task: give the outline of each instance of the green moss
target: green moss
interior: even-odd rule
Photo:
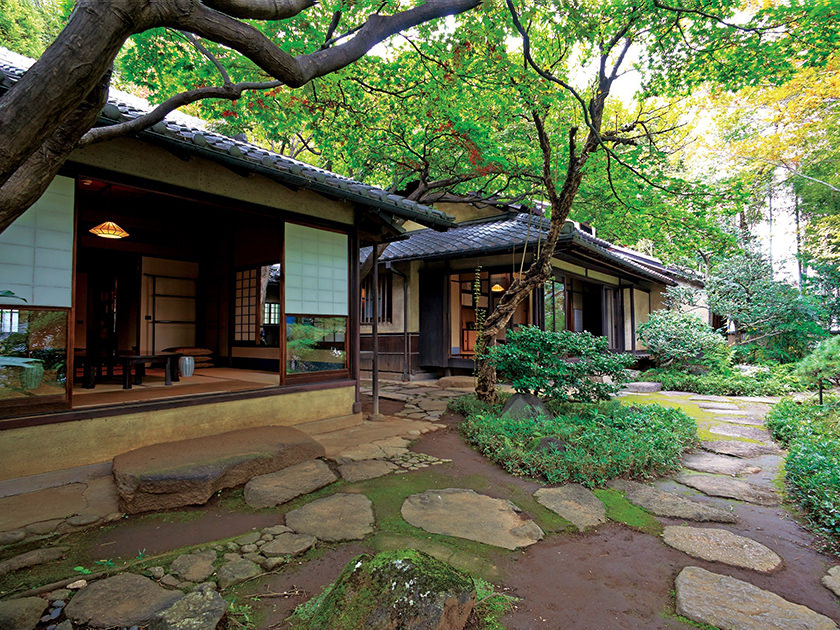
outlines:
[[[643,509],[630,503],[620,492],[612,489],[597,489],[593,492],[605,505],[607,518],[613,521],[619,522],[641,532],[653,535],[659,535],[663,530],[661,523],[652,515]]]

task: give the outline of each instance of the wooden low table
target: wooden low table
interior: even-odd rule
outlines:
[[[171,386],[173,382],[179,382],[178,360],[182,355],[181,353],[167,352],[151,354],[137,354],[121,353],[116,356],[116,361],[122,365],[123,373],[123,389],[131,389],[133,384],[142,384],[142,379],[145,374],[145,363],[164,363],[165,386]],[[134,376],[132,380],[132,365],[134,369]]]

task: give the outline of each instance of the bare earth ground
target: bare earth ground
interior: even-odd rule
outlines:
[[[840,621],[840,609],[834,595],[820,584],[820,579],[836,560],[817,551],[818,541],[783,507],[766,507],[709,497],[668,480],[656,482],[661,488],[676,491],[695,500],[720,507],[733,506],[739,522],[726,528],[767,545],[784,559],[783,567],[767,575],[693,558],[665,545],[657,536],[636,531],[618,523],[608,523],[587,534],[569,534],[557,520],[551,521],[530,496],[541,484],[510,475],[466,446],[456,431],[460,416],[442,415],[447,429],[421,436],[410,449],[453,461],[449,464],[385,478],[408,494],[416,487],[469,487],[488,495],[514,500],[548,532],[545,539],[524,550],[510,552],[460,539],[426,536],[420,529],[393,526],[402,495],[391,503],[374,501],[378,531],[361,542],[322,546],[286,566],[283,570],[236,587],[237,602],[249,602],[258,628],[283,628],[289,612],[334,580],[345,564],[357,554],[402,546],[428,550],[512,592],[519,600],[502,622],[510,629],[560,628],[567,630],[671,629],[697,627],[674,616],[673,591],[675,577],[684,566],[697,566],[742,579]],[[215,498],[205,507],[129,519],[94,533],[76,548],[73,562],[87,566],[102,558],[133,559],[139,552],[149,555],[234,536],[282,521],[275,510],[250,510],[234,493]],[[761,484],[772,484],[780,458],[766,455],[759,460]],[[685,395],[665,401],[701,419],[701,436],[708,420]],[[400,413],[404,403],[382,399],[379,411],[386,415]],[[343,487],[344,492],[368,492],[381,480]],[[682,521],[660,518],[663,524],[677,524]],[[741,409],[755,410],[742,400]]]

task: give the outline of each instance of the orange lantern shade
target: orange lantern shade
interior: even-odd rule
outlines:
[[[129,233],[115,223],[110,221],[103,222],[105,223],[100,224],[89,230],[92,233],[103,238],[116,239],[120,239],[129,236]]]

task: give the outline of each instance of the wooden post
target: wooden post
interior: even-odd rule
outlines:
[[[378,270],[379,262],[379,253],[377,245],[374,244],[372,253],[373,261],[370,297],[373,306],[371,324],[373,357],[372,358],[372,412],[369,419],[376,421],[383,419],[379,411],[379,376],[378,353],[378,323],[379,305],[378,284],[379,274]]]

